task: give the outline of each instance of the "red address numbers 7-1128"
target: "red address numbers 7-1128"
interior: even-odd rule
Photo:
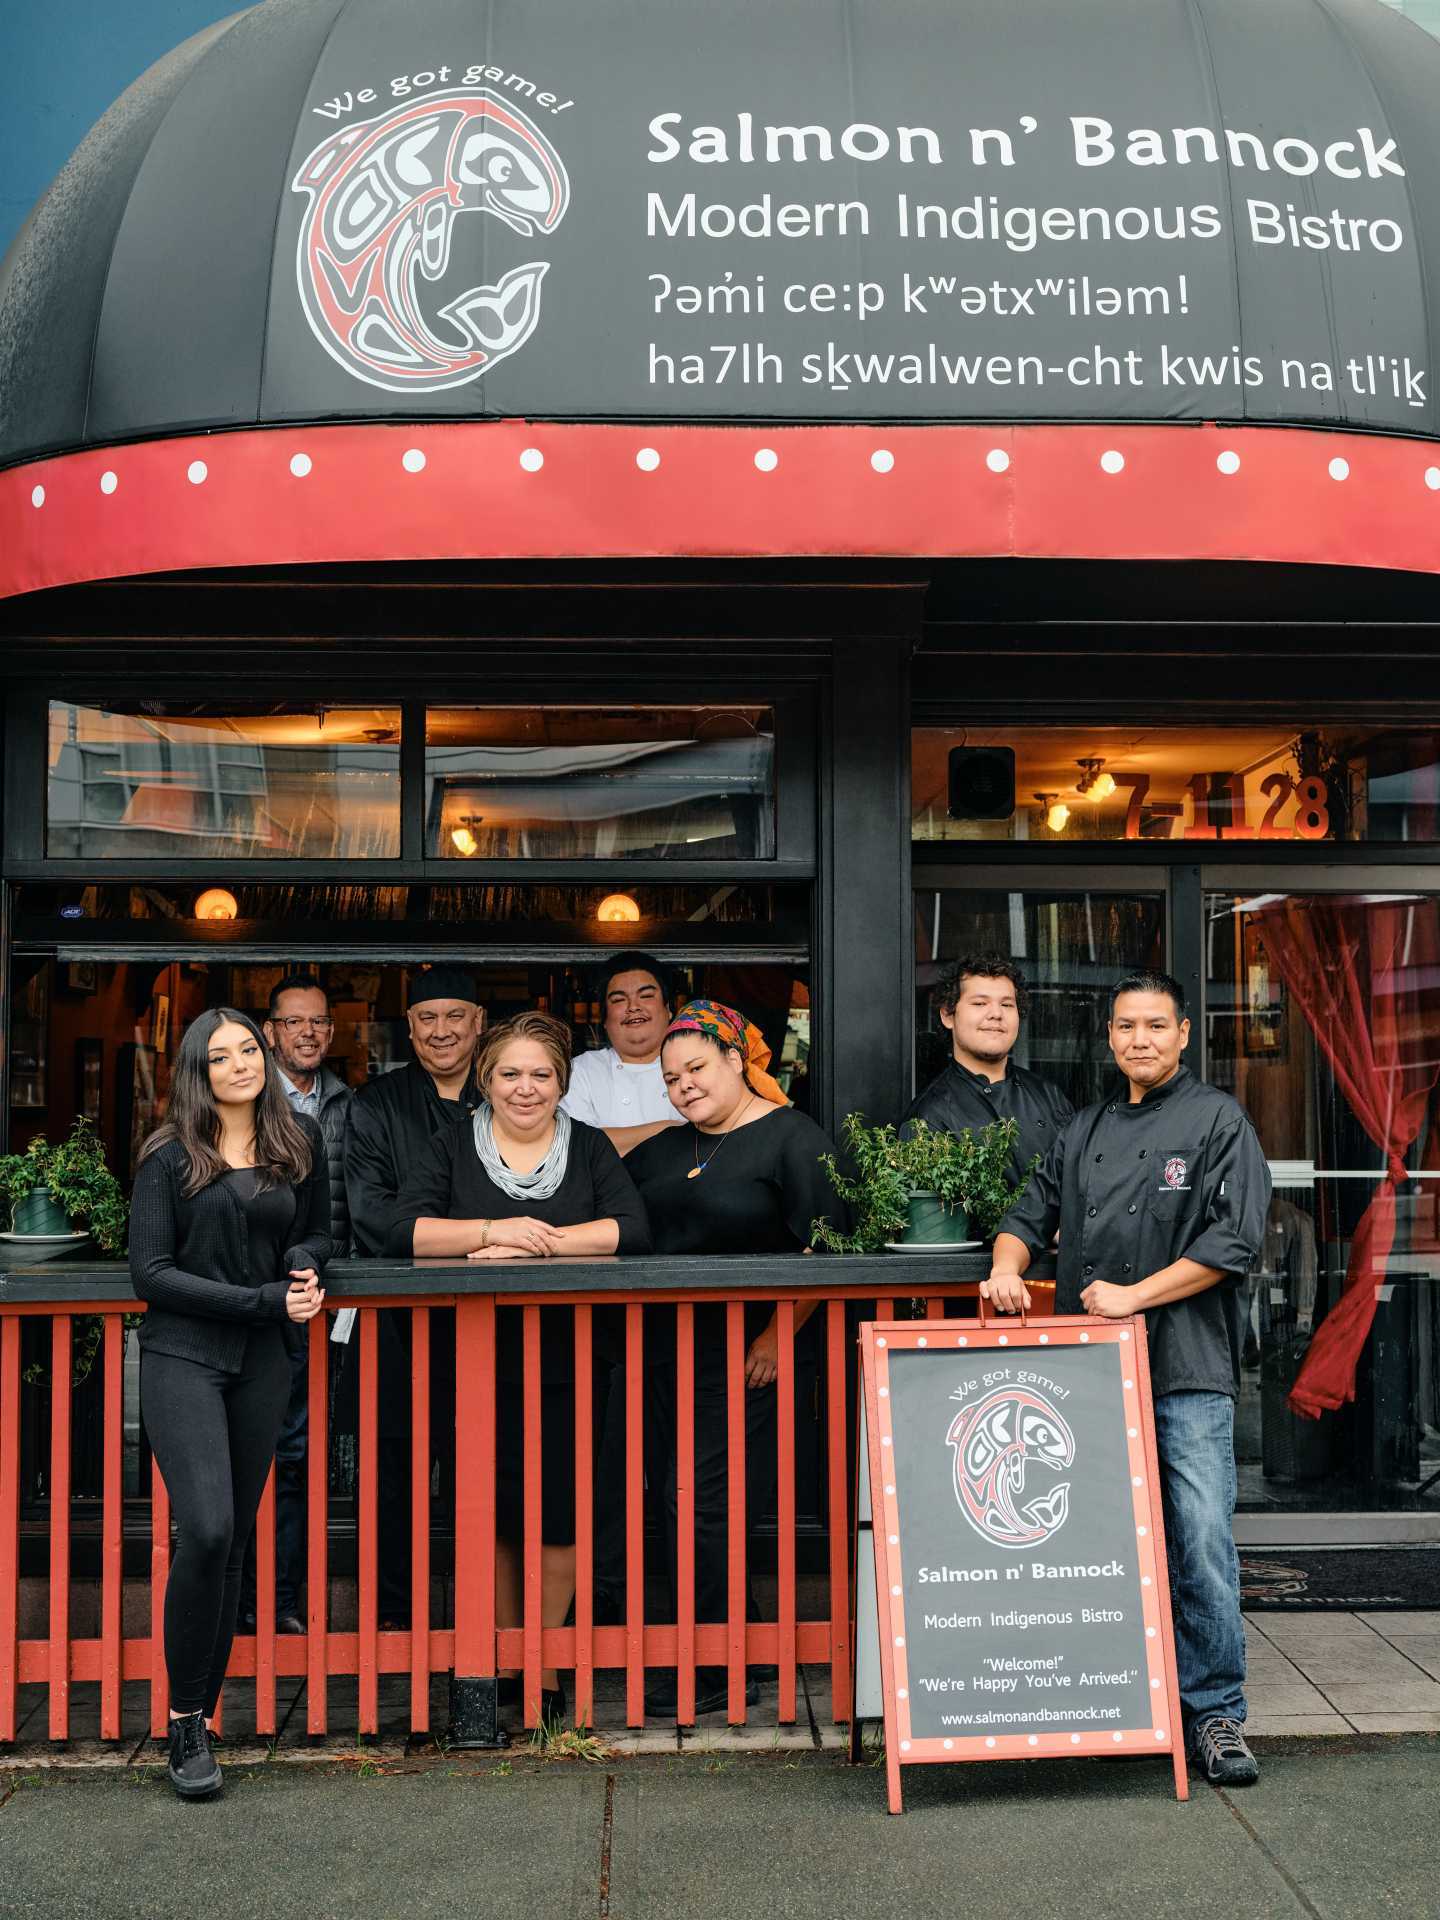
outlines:
[[[1324,779],[1314,774],[1297,779],[1277,771],[1260,780],[1259,787],[1268,804],[1258,823],[1249,817],[1244,777],[1238,774],[1214,777],[1203,773],[1194,775],[1186,787],[1192,804],[1193,822],[1182,831],[1184,839],[1210,841],[1269,839],[1325,840],[1330,834],[1329,790]],[[1149,774],[1115,772],[1116,786],[1127,788],[1130,794],[1125,826],[1125,839],[1141,839],[1142,810],[1152,781]],[[1214,779],[1221,778],[1229,795],[1228,822],[1219,825],[1209,818]],[[1293,799],[1297,809],[1292,819],[1282,826],[1279,817]]]

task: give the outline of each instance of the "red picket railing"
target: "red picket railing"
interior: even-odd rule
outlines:
[[[872,1300],[880,1317],[894,1317],[895,1297],[875,1298],[875,1276],[895,1285],[894,1261],[825,1261],[827,1284],[713,1289],[649,1284],[642,1290],[549,1291],[562,1277],[551,1270],[543,1293],[462,1292],[479,1274],[413,1274],[448,1291],[379,1293],[353,1291],[365,1263],[332,1271],[332,1295],[360,1306],[356,1626],[332,1626],[328,1475],[329,1354],[325,1316],[310,1324],[306,1634],[280,1637],[275,1630],[274,1472],[258,1513],[256,1631],[236,1637],[229,1675],[254,1679],[255,1732],[276,1733],[278,1680],[305,1678],[307,1733],[330,1732],[329,1679],[352,1675],[357,1685],[359,1735],[379,1732],[381,1676],[407,1677],[411,1731],[430,1732],[433,1675],[483,1679],[512,1668],[522,1673],[526,1725],[537,1724],[541,1668],[574,1670],[573,1719],[593,1726],[596,1674],[624,1674],[626,1723],[642,1726],[647,1672],[675,1668],[679,1719],[694,1719],[697,1666],[727,1669],[729,1721],[746,1722],[746,1667],[777,1667],[779,1723],[796,1719],[800,1666],[828,1668],[833,1720],[849,1721],[852,1623],[850,1518],[855,1360],[847,1302]],[[49,1739],[70,1737],[73,1685],[98,1682],[101,1739],[135,1737],[122,1723],[122,1683],[148,1682],[150,1731],[163,1734],[168,1710],[161,1629],[172,1520],[162,1476],[151,1465],[148,1632],[123,1634],[123,1316],[138,1307],[116,1275],[102,1296],[81,1299],[32,1272],[0,1278],[0,1744],[16,1740],[20,1687],[45,1686]],[[577,1581],[571,1625],[541,1625],[541,1306],[573,1307]],[[408,1631],[380,1632],[377,1600],[379,1388],[375,1315],[384,1310],[411,1314],[411,1623]],[[694,1307],[720,1298],[726,1310],[729,1516],[726,1618],[696,1618]],[[771,1617],[747,1621],[744,1305],[756,1299],[778,1304],[776,1579]],[[645,1601],[645,1306],[675,1304],[678,1532],[674,1618],[648,1618]],[[620,1625],[594,1621],[595,1460],[592,1376],[595,1307],[621,1304],[625,1320],[624,1451],[626,1614]],[[103,1461],[100,1524],[98,1637],[72,1633],[71,1377],[74,1321],[89,1314],[102,1315]],[[496,1310],[521,1312],[526,1525],[521,1546],[523,1623],[496,1626]],[[48,1503],[25,1529],[48,1528],[48,1631],[20,1638],[22,1322],[50,1319]],[[454,1624],[432,1620],[430,1320],[434,1308],[456,1311]],[[817,1301],[821,1487],[827,1514],[823,1577],[807,1584],[826,1604],[802,1610],[797,1572],[796,1305]],[[974,1290],[956,1279],[953,1257],[945,1269],[946,1296]]]

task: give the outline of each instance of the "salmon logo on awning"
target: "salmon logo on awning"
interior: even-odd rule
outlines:
[[[960,1509],[976,1532],[994,1545],[1016,1550],[1037,1547],[1058,1532],[1069,1515],[1069,1482],[1062,1482],[1026,1500],[1032,1468],[1052,1475],[1074,1466],[1075,1440],[1067,1422],[1044,1395],[1029,1387],[997,1387],[955,1416],[946,1439],[954,1451],[954,1485]]]
[[[457,227],[467,214],[489,215],[526,239],[552,234],[569,207],[569,179],[557,151],[525,113],[485,88],[454,90],[336,130],[309,155],[291,185],[310,198],[297,245],[299,295],[312,332],[334,359],[357,379],[394,392],[423,393],[464,385],[520,349],[539,319],[541,285],[550,263],[539,259],[518,264],[491,283],[471,286],[427,313],[425,292],[450,271]]]

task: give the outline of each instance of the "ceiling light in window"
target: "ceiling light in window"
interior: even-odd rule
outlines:
[[[1055,793],[1036,792],[1035,797],[1045,811],[1045,825],[1053,832],[1058,834],[1063,831],[1070,818],[1069,806]]]
[[[238,904],[233,894],[222,888],[212,888],[205,891],[197,898],[194,908],[194,917],[201,920],[224,921],[234,920],[238,915]]]
[[[611,894],[602,900],[596,910],[596,919],[602,923],[619,924],[636,924],[641,918],[639,906],[631,896],[624,894]]]
[[[464,857],[473,857],[478,850],[478,840],[469,826],[461,825],[451,830],[450,839],[455,851]]]

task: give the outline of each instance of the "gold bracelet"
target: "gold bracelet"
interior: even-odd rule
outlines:
[[[493,1223],[491,1219],[484,1219],[481,1223],[481,1230],[480,1249],[487,1247],[489,1243],[490,1230]]]

